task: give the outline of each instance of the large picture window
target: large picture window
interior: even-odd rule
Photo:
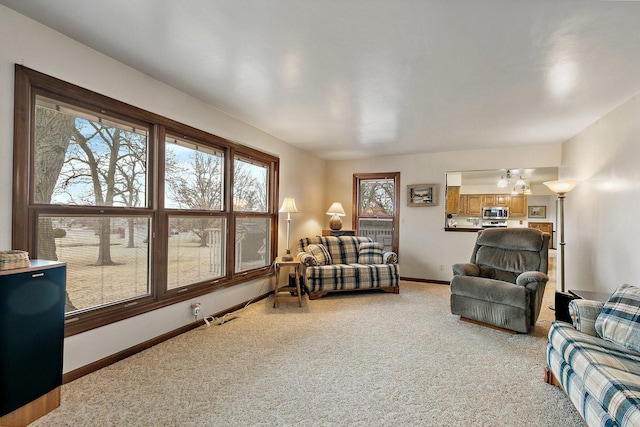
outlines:
[[[14,145],[14,190],[12,241],[14,248],[28,251],[33,258],[67,262],[66,334],[70,335],[268,274],[275,243],[278,158],[268,155],[20,66],[16,66],[16,118]]]

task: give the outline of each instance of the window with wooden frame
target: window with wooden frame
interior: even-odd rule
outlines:
[[[368,237],[383,244],[384,250],[398,252],[399,246],[399,204],[400,172],[392,173],[365,173],[353,175],[353,221],[358,235]]]
[[[16,64],[12,244],[15,249],[27,250],[32,258],[65,261],[67,266],[66,336],[78,333],[268,274],[276,243],[278,158],[224,139],[23,67]]]

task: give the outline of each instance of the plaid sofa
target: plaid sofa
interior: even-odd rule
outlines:
[[[330,292],[348,291],[364,289],[380,289],[388,292],[399,293],[399,269],[397,263],[397,255],[393,252],[386,251],[382,253],[381,263],[370,263],[363,252],[365,247],[369,248],[374,244],[372,239],[367,237],[345,236],[315,236],[317,237],[300,239],[296,252],[303,265],[303,277],[305,289],[311,299],[316,299]],[[326,248],[328,264],[324,265],[309,250],[310,245],[322,245],[323,252]]]
[[[548,370],[552,375],[547,375],[547,382],[561,386],[588,426],[640,426],[640,353],[599,337],[594,327],[596,320],[604,304],[600,302],[584,300],[575,300],[570,302],[569,308],[574,326],[557,320],[551,324],[547,349],[547,358]]]

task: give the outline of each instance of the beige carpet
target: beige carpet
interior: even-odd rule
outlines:
[[[274,425],[331,426],[408,426],[427,425],[478,426],[582,426],[581,420],[562,391],[544,383],[546,335],[553,314],[548,307],[553,304],[553,286],[547,287],[544,311],[532,335],[514,335],[462,322],[449,312],[449,286],[402,282],[400,295],[376,292],[331,296],[312,301],[305,298],[301,309],[294,300],[283,301],[277,309],[272,308],[270,299],[258,302],[237,313],[237,318],[223,325],[197,329],[64,386],[61,407],[31,425],[36,426],[224,426]]]

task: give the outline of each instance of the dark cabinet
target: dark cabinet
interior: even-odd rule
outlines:
[[[59,262],[32,260],[30,267],[11,270],[0,271],[0,418],[0,425],[15,425],[5,420],[5,416],[56,390],[62,383],[66,265]],[[58,403],[53,407],[59,406],[59,390],[56,392]]]
[[[322,230],[322,236],[337,236],[335,237],[344,236],[355,236],[355,230]]]

